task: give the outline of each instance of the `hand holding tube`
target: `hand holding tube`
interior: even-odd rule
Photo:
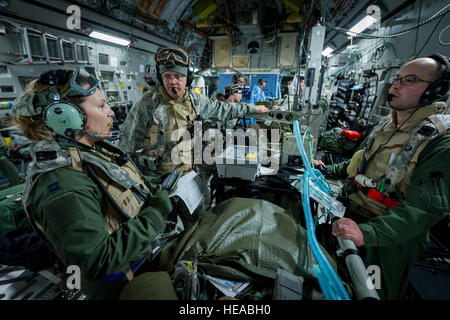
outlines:
[[[332,234],[337,237],[341,236],[346,239],[352,240],[356,246],[364,246],[365,242],[364,243],[364,238],[362,233],[356,222],[348,218],[342,218],[333,223],[332,228]]]

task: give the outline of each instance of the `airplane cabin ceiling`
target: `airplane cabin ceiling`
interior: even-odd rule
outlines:
[[[308,47],[308,40],[307,31],[320,20],[328,25],[349,29],[367,14],[367,10],[370,5],[377,5],[380,9],[382,22],[406,9],[416,6],[428,4],[422,0],[410,0],[394,1],[382,0],[368,1],[346,0],[207,0],[86,0],[73,0],[72,3],[122,22],[176,44],[188,51],[196,64],[201,67],[208,66],[213,46],[212,40],[222,37],[230,37],[234,47],[240,45],[243,37],[254,37],[272,44],[283,33],[298,33],[299,41],[303,40],[304,47]],[[346,34],[327,27],[324,46],[331,46],[337,51],[349,44]],[[35,3],[46,3],[44,0],[28,1]]]

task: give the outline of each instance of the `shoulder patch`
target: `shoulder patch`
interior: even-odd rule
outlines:
[[[60,190],[61,188],[60,189],[60,184],[59,182],[55,182],[47,186],[47,188],[50,194],[54,193],[55,192]]]

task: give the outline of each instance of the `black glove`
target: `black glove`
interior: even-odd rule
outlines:
[[[148,206],[150,206],[157,209],[165,219],[173,209],[171,201],[167,190],[162,190],[156,194],[149,202]]]

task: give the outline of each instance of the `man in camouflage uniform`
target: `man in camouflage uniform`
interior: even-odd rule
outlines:
[[[226,87],[228,87],[234,85],[236,85],[242,88],[244,85],[244,76],[239,72],[238,72],[234,74],[232,78],[232,83]],[[214,101],[215,100],[223,101],[225,99],[224,94],[224,93],[216,91],[215,91],[211,94],[210,99]],[[241,99],[239,101],[242,99],[242,96]]]
[[[393,110],[392,114],[381,119],[377,126],[349,161],[327,167],[326,177],[335,179],[349,178],[344,188],[348,202],[346,217],[339,220],[333,224],[333,235],[353,240],[362,252],[367,267],[371,265],[379,266],[381,273],[381,289],[377,291],[383,299],[401,299],[406,293],[409,272],[412,264],[426,248],[428,242],[429,230],[435,223],[446,217],[450,211],[449,202],[450,171],[447,167],[450,159],[450,116],[440,114],[445,106],[444,102],[438,102],[447,91],[449,78],[448,59],[438,54],[425,58],[419,58],[404,65],[392,82],[388,97],[389,105]],[[324,163],[316,160],[315,165]]]
[[[192,82],[193,74],[190,68],[191,63],[188,56],[183,50],[166,48],[159,51],[155,56],[158,79],[161,85],[151,89],[142,96],[131,109],[121,129],[122,134],[119,145],[124,151],[134,157],[140,168],[163,173],[173,170],[178,164],[182,165],[179,171],[189,171],[193,169],[193,138],[189,141],[185,139],[187,130],[196,119],[222,120],[222,121],[241,117],[247,114],[269,112],[267,108],[244,103],[231,104],[218,101],[211,101],[205,96],[186,90]],[[173,150],[176,145],[177,149]],[[178,161],[174,161],[176,157]]]
[[[225,87],[224,94],[224,102],[235,103],[239,103],[242,99],[242,89],[241,85],[237,84],[232,84],[230,85]],[[224,129],[230,129],[234,128],[238,121],[238,119],[233,119],[226,121],[222,122],[218,122],[218,127]]]

